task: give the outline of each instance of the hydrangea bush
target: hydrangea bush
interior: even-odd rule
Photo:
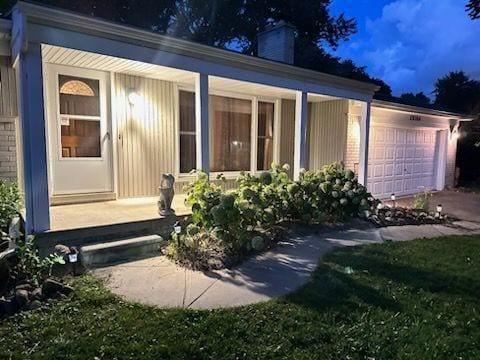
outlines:
[[[237,179],[237,189],[226,192],[220,185],[210,182],[207,174],[198,171],[197,179],[186,187],[187,196],[186,203],[192,207],[192,222],[181,235],[174,234],[172,242],[167,252],[171,257],[179,259],[179,255],[174,255],[176,251],[182,251],[184,257],[188,254],[194,257],[207,259],[208,247],[215,248],[215,254],[222,248],[225,253],[217,258],[240,256],[253,251],[263,251],[270,243],[270,239],[266,238],[265,232],[285,220],[311,224],[333,223],[346,220],[352,217],[360,216],[371,208],[373,200],[364,186],[360,184],[352,171],[346,170],[341,162],[325,166],[320,171],[302,171],[298,181],[291,180],[288,175],[288,166],[273,164],[271,169],[256,176],[249,173],[242,173]]]

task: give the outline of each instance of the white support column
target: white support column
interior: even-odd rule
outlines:
[[[370,101],[363,104],[362,112],[362,116],[360,124],[360,151],[359,170],[358,179],[360,183],[366,186],[368,177],[368,167],[369,147],[370,125],[371,103]]]
[[[306,133],[307,129],[307,115],[308,107],[307,96],[307,92],[303,91],[296,91],[295,118],[295,126],[294,149],[294,162],[293,166],[294,174],[294,180],[298,180],[301,169],[307,167],[306,161],[307,155],[306,151],[307,135]]]
[[[41,44],[29,43],[23,51],[18,54],[17,68],[19,81],[18,85],[20,118],[22,130],[24,190],[26,217],[26,230],[28,234],[44,232],[50,228],[47,164],[47,157],[44,107]]]
[[[195,104],[196,126],[196,166],[198,170],[201,170],[208,174],[210,169],[209,166],[209,95],[208,74],[197,74],[195,81]]]

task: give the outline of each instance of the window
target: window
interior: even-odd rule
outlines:
[[[210,172],[217,172],[260,171],[269,169],[273,160],[274,107],[274,102],[258,101],[258,123],[253,124],[256,134],[252,133],[252,102],[257,100],[242,99],[216,95],[209,95],[209,142]],[[179,169],[181,174],[186,174],[196,168],[196,145],[195,94],[190,91],[179,90]],[[256,170],[252,162],[252,154],[257,161]]]
[[[195,116],[195,93],[184,91],[179,91],[179,114],[180,130],[179,128],[180,136],[180,173],[189,173],[191,170],[196,169],[196,139]]]
[[[273,162],[273,135],[274,113],[274,104],[266,102],[258,102],[258,121],[257,144],[257,170],[268,170]]]
[[[62,158],[94,157],[101,157],[100,132],[100,121],[101,123],[100,110],[99,81],[92,79],[86,79],[63,75],[59,75],[58,79],[59,83],[59,97],[61,140],[61,154]]]
[[[238,171],[247,171],[251,169],[251,132],[252,110],[252,104],[250,100],[246,100],[220,96],[210,96],[210,170],[213,172]]]

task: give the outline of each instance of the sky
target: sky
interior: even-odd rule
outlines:
[[[351,59],[359,66],[365,66],[368,74],[382,79],[392,87],[393,94],[397,96],[405,92],[417,92],[422,91],[431,97],[435,81],[451,71],[462,70],[473,78],[480,80],[480,20],[471,20],[465,11],[466,0],[334,0],[330,9],[332,14],[344,13],[347,18],[352,17],[357,20],[358,32],[347,41],[343,41],[336,50],[330,50],[334,55]]]

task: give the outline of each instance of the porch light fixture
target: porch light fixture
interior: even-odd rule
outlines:
[[[136,91],[135,89],[130,89],[129,93],[128,94],[128,101],[130,105],[134,105],[138,104],[140,100],[140,96]]]

